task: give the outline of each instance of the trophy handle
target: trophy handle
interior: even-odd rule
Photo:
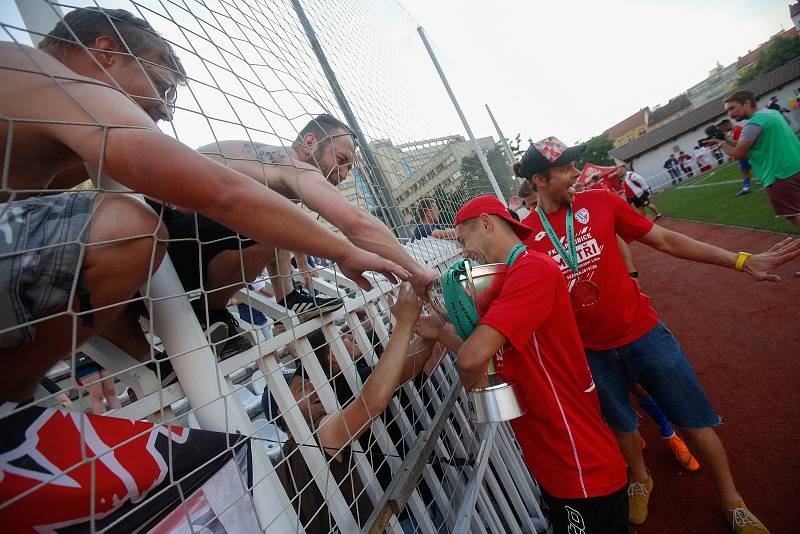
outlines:
[[[475,309],[478,310],[478,304],[476,298],[476,290],[472,276],[471,271],[472,271],[471,264],[468,260],[464,265],[468,283],[470,288],[470,298],[472,302]],[[487,375],[495,374],[494,360],[494,356],[489,360],[489,365],[487,371]]]

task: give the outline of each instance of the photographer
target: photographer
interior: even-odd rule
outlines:
[[[736,121],[748,120],[736,144],[726,142],[719,145],[727,155],[740,160],[748,157],[765,189],[776,216],[784,218],[800,229],[800,142],[782,117],[780,112],[768,109],[758,110],[756,106],[755,95],[748,91],[737,91],[724,99],[725,108],[730,118]]]
[[[751,193],[752,167],[747,157],[738,160],[743,179],[743,184],[742,189],[737,192],[736,197]],[[738,141],[744,127],[740,126],[733,127],[731,120],[725,119],[717,125],[726,135],[724,142],[735,146],[736,141]]]

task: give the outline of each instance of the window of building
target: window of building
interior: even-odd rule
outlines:
[[[448,166],[456,162],[456,158],[455,156],[451,154],[446,159],[444,163]]]

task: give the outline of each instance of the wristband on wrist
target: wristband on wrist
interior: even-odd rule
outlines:
[[[743,271],[743,266],[748,257],[749,257],[753,254],[745,252],[744,252],[739,252],[738,255],[735,265],[735,270],[739,271]]]
[[[629,273],[630,277],[635,279],[638,278],[639,274],[638,271],[632,271],[630,272]]]

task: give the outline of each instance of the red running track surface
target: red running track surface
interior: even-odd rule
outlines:
[[[723,420],[717,431],[726,449],[734,478],[749,507],[774,534],[800,532],[800,318],[800,278],[793,274],[800,269],[800,259],[775,270],[784,280],[778,283],[755,282],[749,275],[732,270],[676,259],[634,242],[632,248],[642,290],[652,298],[654,308],[680,341],[710,399]],[[722,533],[731,531],[719,510],[710,478],[702,471],[687,473],[675,462],[650,419],[641,419],[640,429],[648,443],[645,458],[655,483],[650,505],[650,513],[645,525],[629,528],[632,533]],[[703,241],[734,251],[760,252],[786,237],[779,234],[685,221],[665,220],[663,226]]]

